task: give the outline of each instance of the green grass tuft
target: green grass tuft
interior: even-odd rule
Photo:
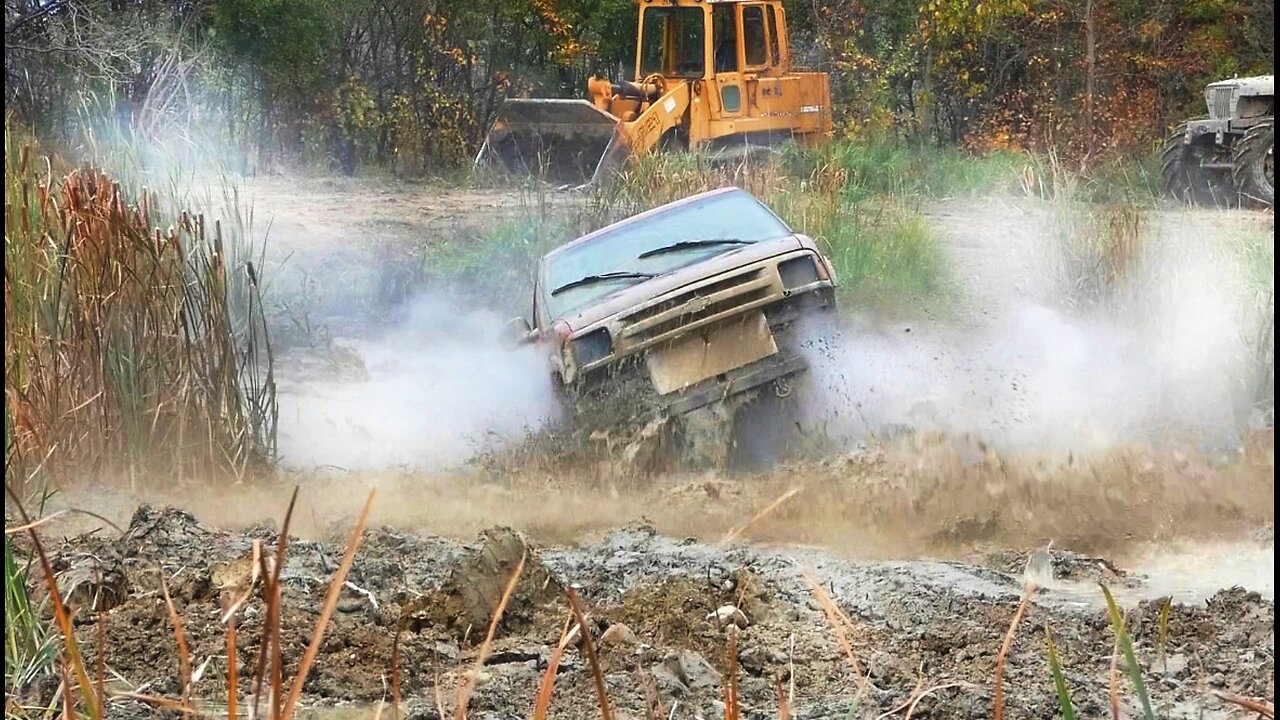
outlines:
[[[1047,624],[1045,628],[1048,660],[1057,695],[1059,700],[1060,716],[1063,720],[1075,720],[1076,716],[1073,701],[1063,673],[1060,660],[1050,629]]]
[[[1125,668],[1142,707],[1142,716],[1144,720],[1155,720],[1155,716],[1143,676],[1142,669],[1138,662],[1132,641],[1125,627],[1124,620],[1111,592],[1105,584],[1100,584],[1108,607],[1108,616],[1125,661]]]

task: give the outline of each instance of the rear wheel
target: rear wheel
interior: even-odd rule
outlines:
[[[1274,162],[1273,158],[1274,128],[1272,121],[1251,127],[1234,147],[1233,158],[1233,178],[1242,198],[1247,201],[1272,208],[1274,200]]]
[[[1184,141],[1185,133],[1185,127],[1167,138],[1161,154],[1162,185],[1167,193],[1183,202],[1200,205],[1220,207],[1230,205],[1234,194],[1230,179],[1223,173],[1203,168],[1201,163],[1212,158],[1213,152],[1206,146],[1189,144]]]

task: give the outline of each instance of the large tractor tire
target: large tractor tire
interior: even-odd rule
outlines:
[[[1185,128],[1181,128],[1166,139],[1161,155],[1161,170],[1163,187],[1168,194],[1186,203],[1215,207],[1224,207],[1232,204],[1236,194],[1229,177],[1224,173],[1206,169],[1201,166],[1202,160],[1211,159],[1212,149],[1203,146],[1184,143]]]
[[[1274,199],[1274,162],[1273,158],[1274,128],[1273,120],[1250,128],[1241,139],[1237,141],[1233,149],[1233,178],[1242,198],[1247,202],[1267,207],[1273,207]]]

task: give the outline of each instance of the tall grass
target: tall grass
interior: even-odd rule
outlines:
[[[176,202],[140,188],[134,196],[110,175],[90,165],[63,173],[47,158],[39,159],[37,146],[6,127],[5,218],[6,470],[26,477],[41,471],[64,477],[79,471],[136,478],[149,469],[176,478],[218,474],[243,477],[274,456],[276,409],[271,349],[262,312],[261,280],[252,261],[241,260],[238,247],[244,228],[239,218],[226,228],[221,221],[177,209]]]
[[[1014,190],[1021,173],[1031,160],[1026,154],[1009,151],[999,151],[978,155],[952,148],[884,141],[865,143],[840,141],[812,148],[787,147],[783,159],[794,174],[807,176],[824,167],[837,167],[847,178],[841,193],[849,200],[858,201],[879,197],[891,197],[935,200],[952,197],[977,196]]]

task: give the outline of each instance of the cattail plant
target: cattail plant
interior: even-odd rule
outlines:
[[[220,221],[172,209],[170,203],[142,189],[133,197],[104,171],[88,166],[57,174],[50,160],[38,161],[34,144],[18,142],[6,128],[5,317],[6,469],[25,479],[40,471],[55,476],[83,472],[139,478],[146,470],[174,477],[216,475],[242,477],[270,461],[274,455],[277,413],[271,351],[262,309],[261,280],[252,261],[239,261],[243,233],[225,234]]]

